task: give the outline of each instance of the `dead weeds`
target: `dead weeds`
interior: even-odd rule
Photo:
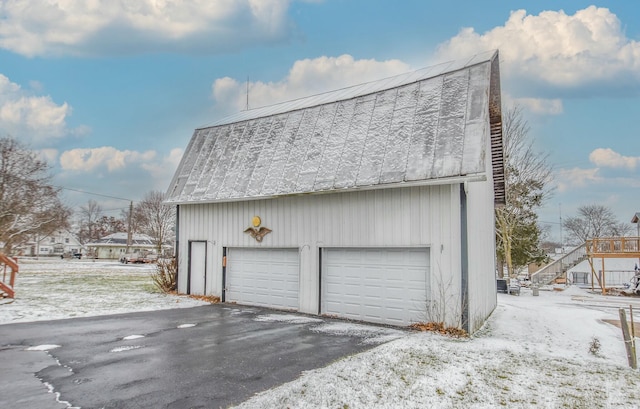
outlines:
[[[216,296],[208,295],[188,295],[188,297],[198,300],[211,303],[212,304],[216,304],[220,303],[220,297]]]
[[[409,327],[414,330],[421,331],[426,332],[424,331],[435,332],[444,335],[459,338],[464,338],[468,337],[468,333],[464,330],[456,327],[445,327],[444,323],[440,322],[428,322],[426,323],[420,322],[409,325]]]
[[[210,303],[211,304],[217,304],[221,302],[220,297],[211,295],[195,295],[179,293],[178,292],[174,290],[175,291],[171,291],[167,294],[178,296],[185,296],[194,299]]]

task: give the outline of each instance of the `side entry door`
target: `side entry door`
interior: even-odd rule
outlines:
[[[205,295],[206,277],[206,269],[207,245],[206,241],[189,241],[189,268],[187,293],[194,295]]]

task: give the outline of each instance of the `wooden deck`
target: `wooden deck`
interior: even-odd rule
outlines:
[[[611,237],[609,238],[595,238],[587,241],[586,246],[587,256],[594,258],[636,258],[640,257],[640,237]]]
[[[607,238],[596,238],[586,241],[585,246],[587,255],[591,269],[592,275],[592,290],[594,285],[594,281],[597,281],[603,294],[607,293],[605,267],[605,259],[610,258],[635,258],[640,259],[640,237],[609,237]],[[596,272],[593,261],[594,258],[601,259],[601,278]]]

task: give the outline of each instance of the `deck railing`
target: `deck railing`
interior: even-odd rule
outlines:
[[[543,267],[531,275],[531,282],[540,285],[544,285],[552,283],[557,278],[562,276],[567,270],[586,258],[587,256],[585,243],[572,250],[562,257]]]
[[[6,293],[9,298],[14,298],[15,294],[14,287],[16,275],[19,269],[17,261],[5,255],[0,253],[0,270],[2,274],[0,284],[0,292]]]
[[[613,256],[622,258],[625,257],[638,257],[638,253],[640,252],[640,237],[609,237],[607,238],[595,238],[586,241],[587,254],[593,257],[602,257]]]

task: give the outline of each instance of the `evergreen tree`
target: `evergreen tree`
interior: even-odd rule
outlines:
[[[534,149],[533,143],[529,138],[529,125],[523,118],[521,109],[517,106],[506,111],[503,116],[503,136],[505,156],[505,176],[506,204],[496,209],[496,226],[497,254],[499,267],[499,276],[503,274],[502,266],[506,265],[509,276],[514,275],[515,271],[533,262],[539,263],[546,258],[540,247],[542,232],[537,223],[537,216],[536,211],[550,194],[547,184],[552,170],[547,161],[547,157]]]

